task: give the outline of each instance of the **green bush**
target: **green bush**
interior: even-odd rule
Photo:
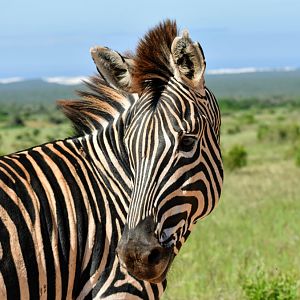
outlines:
[[[46,137],[46,141],[49,142],[51,142],[57,140],[57,138],[55,136],[51,135],[47,135]]]
[[[280,115],[277,117],[277,120],[281,122],[281,121],[285,121],[286,120],[286,116]]]
[[[9,115],[9,113],[5,111],[0,110],[0,121],[6,121]]]
[[[49,122],[56,125],[59,125],[65,122],[66,122],[66,118],[62,115],[59,113],[57,114],[56,112],[56,115],[51,114],[50,116],[49,114]]]
[[[224,160],[225,162],[225,167],[226,165],[229,170],[234,170],[240,168],[241,168],[247,165],[247,159],[248,155],[246,150],[244,146],[242,145],[234,145],[225,156]]]
[[[258,127],[257,134],[257,139],[260,141],[265,140],[267,136],[268,138],[270,135],[270,127],[268,125],[264,124],[260,124]]]
[[[300,167],[300,146],[296,149],[295,158],[296,166]]]
[[[10,126],[14,126],[12,127],[19,126],[21,127],[25,126],[24,121],[22,117],[18,115],[17,115],[13,116],[13,117],[10,122]]]
[[[245,278],[242,284],[242,288],[246,296],[246,299],[253,300],[294,300],[298,299],[297,294],[298,285],[296,280],[290,275],[280,273],[274,274],[268,274],[261,270],[258,270],[254,276],[249,278]]]
[[[2,153],[2,148],[1,150],[2,146],[2,142],[3,142],[2,136],[0,133],[0,156],[4,155],[4,153]]]
[[[241,129],[239,125],[235,125],[235,126],[228,128],[227,133],[230,135],[236,134],[241,132]]]
[[[36,128],[33,130],[33,136],[36,136],[40,134],[40,129]]]
[[[242,124],[253,124],[257,121],[256,120],[253,114],[249,113],[245,113],[247,114],[244,114],[238,117],[239,122]]]

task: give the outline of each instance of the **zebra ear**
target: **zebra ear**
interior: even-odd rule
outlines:
[[[90,49],[91,55],[99,73],[107,83],[114,88],[128,92],[130,92],[131,88],[132,74],[134,64],[134,60],[130,58],[122,56],[121,54],[106,47],[99,46],[95,46]]]
[[[183,82],[188,85],[196,89],[205,94],[204,81],[204,75],[206,64],[204,54],[202,49],[199,43],[193,43],[189,36],[188,31],[184,31],[181,37],[176,37],[173,41],[171,48],[171,64],[174,70],[174,75],[177,80]]]

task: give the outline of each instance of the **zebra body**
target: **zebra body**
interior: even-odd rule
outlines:
[[[159,299],[166,286],[166,275],[172,261],[191,231],[194,223],[210,213],[217,203],[220,196],[223,176],[219,139],[220,113],[214,96],[204,85],[203,75],[205,62],[201,47],[191,43],[186,32],[182,38],[177,37],[176,24],[168,21],[151,31],[138,48],[137,56],[126,58],[107,48],[99,47],[92,48],[92,56],[103,79],[96,77],[89,83],[90,91],[80,93],[83,99],[79,101],[61,101],[59,105],[75,126],[80,136],[42,145],[0,158],[0,299]],[[144,45],[151,49],[151,34],[158,35],[167,51],[158,50],[154,67],[140,56],[147,57]],[[183,52],[181,46],[190,48],[191,56],[182,60],[178,55]],[[168,50],[174,57],[166,64]],[[188,73],[186,67],[192,64]]]

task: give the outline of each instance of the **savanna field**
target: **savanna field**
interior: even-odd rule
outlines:
[[[220,203],[210,216],[199,222],[181,251],[169,273],[167,290],[162,299],[167,300],[222,299],[281,300],[300,299],[300,86],[300,71],[291,72],[216,76],[210,76],[207,80],[207,84],[215,93],[219,101],[222,114],[222,129],[221,140],[225,169],[225,180]],[[55,107],[55,99],[76,97],[73,92],[76,88],[44,83],[40,81],[29,81],[20,83],[0,85],[0,154],[2,155],[54,140],[72,136],[72,129],[69,123]]]

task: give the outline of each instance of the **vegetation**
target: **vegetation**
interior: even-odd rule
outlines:
[[[72,129],[69,121],[65,118],[61,112],[57,110],[54,104],[45,105],[39,104],[36,106],[26,102],[23,104],[7,104],[1,103],[0,110],[0,154],[2,155],[28,148],[39,144],[58,139],[63,139],[73,135]]]
[[[296,300],[298,295],[297,290],[297,280],[290,275],[281,274],[277,272],[272,274],[266,274],[262,269],[258,269],[256,273],[251,277],[245,278],[242,283],[242,287],[244,291],[246,298],[250,300]]]
[[[249,94],[239,96],[227,97],[220,100],[220,105],[222,112],[222,127],[221,142],[225,165],[225,179],[220,204],[210,216],[199,222],[175,261],[168,278],[168,287],[163,300],[195,300],[199,299],[212,300],[218,299],[229,300],[280,300],[300,299],[299,285],[300,281],[300,220],[299,216],[300,206],[299,196],[300,192],[300,93],[291,95],[267,95],[268,91],[260,90],[261,95]],[[54,101],[24,102],[18,101],[0,104],[0,154],[16,151],[50,140],[63,138],[72,135],[72,129],[61,113],[56,111]],[[21,118],[23,125],[13,124],[15,116]],[[243,90],[244,86],[238,85],[237,89]],[[61,95],[55,98],[65,97]]]
[[[224,159],[224,163],[228,170],[232,170],[231,171],[236,169],[241,168],[247,165],[247,152],[244,146],[240,145],[234,145],[225,156]]]
[[[295,161],[297,166],[300,167],[300,148],[299,146],[296,150],[295,157]]]

